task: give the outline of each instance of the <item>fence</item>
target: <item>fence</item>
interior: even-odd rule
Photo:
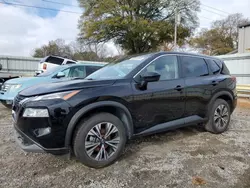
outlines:
[[[41,59],[39,58],[26,57],[8,56],[0,56],[0,64],[2,64],[2,68],[1,72],[4,73],[10,72],[22,75],[34,75],[34,72],[38,70],[38,64]]]
[[[238,96],[243,97],[250,97],[250,53],[245,53],[243,54],[238,54],[226,55],[218,56],[218,58],[223,59],[225,63],[230,71],[231,74],[237,77],[237,84]]]
[[[246,53],[242,54],[238,54],[226,55],[218,56],[218,58],[223,59],[225,63],[230,71],[231,74],[237,77],[237,84],[242,85],[250,85],[250,53]]]

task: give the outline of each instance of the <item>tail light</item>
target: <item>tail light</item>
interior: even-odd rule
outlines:
[[[45,62],[43,65],[43,70],[46,70],[47,68],[47,64]]]

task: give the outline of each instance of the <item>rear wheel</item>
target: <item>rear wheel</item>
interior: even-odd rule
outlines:
[[[205,125],[205,129],[210,132],[217,134],[219,134],[225,132],[228,128],[230,122],[231,116],[231,110],[229,105],[225,100],[221,99],[217,99],[214,103],[211,110],[208,123]]]
[[[107,113],[100,113],[91,117],[85,121],[81,122],[77,131],[74,141],[74,152],[78,160],[87,166],[95,168],[99,168],[107,166],[113,163],[121,154],[125,146],[126,140],[126,134],[125,129],[122,122],[115,116],[111,114]]]

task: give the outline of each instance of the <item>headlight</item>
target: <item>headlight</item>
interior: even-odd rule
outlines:
[[[21,88],[23,86],[19,84],[16,85],[12,85],[11,88],[11,89],[15,90]]]
[[[26,108],[23,114],[23,117],[49,117],[49,114],[47,109],[40,109],[30,108]]]
[[[74,96],[75,95],[80,91],[78,90],[76,91],[70,91],[58,93],[56,93],[45,95],[39,96],[32,99],[32,101],[47,100],[56,99],[60,99],[67,100]]]

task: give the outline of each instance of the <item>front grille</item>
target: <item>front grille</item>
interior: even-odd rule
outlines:
[[[10,87],[11,86],[7,84],[3,84],[1,89],[3,92],[7,92]]]
[[[19,95],[17,95],[14,100],[13,105],[13,109],[15,112],[19,111],[19,110],[21,106],[20,102],[25,99],[26,99],[26,97]]]
[[[17,95],[14,100],[14,105],[18,105],[20,102],[21,101],[25,99],[25,97],[20,95]]]

